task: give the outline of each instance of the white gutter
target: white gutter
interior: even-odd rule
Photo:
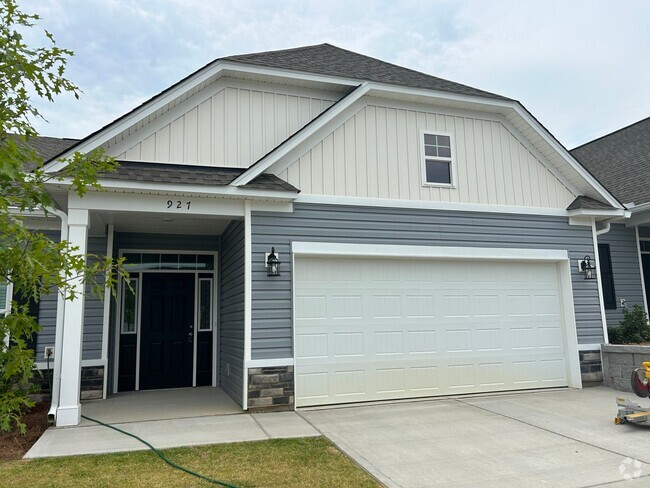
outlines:
[[[61,377],[62,349],[62,343],[65,314],[65,297],[58,291],[57,298],[57,311],[55,331],[55,339],[54,362],[51,398],[51,406],[47,417],[55,421],[59,400]],[[52,208],[47,210],[61,219],[61,230],[60,241],[68,240],[68,217],[66,213],[57,209]]]

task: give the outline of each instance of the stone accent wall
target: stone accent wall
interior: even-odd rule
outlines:
[[[610,344],[601,346],[602,352],[604,379],[604,384],[619,390],[628,392],[632,392],[631,383],[631,375],[633,370],[637,368],[642,368],[642,362],[646,361],[650,361],[650,346],[620,345],[613,345]]]
[[[601,355],[600,351],[579,351],[579,357],[583,386],[589,386],[603,381],[603,371],[601,361]]]
[[[253,412],[266,411],[292,410],[294,406],[294,370],[293,366],[283,366],[281,367],[272,367],[252,368],[248,369],[248,409]]]
[[[92,367],[82,367],[81,377],[80,400],[86,400],[101,399],[103,396],[104,366]]]

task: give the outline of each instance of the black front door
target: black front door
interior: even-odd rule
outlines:
[[[194,294],[195,274],[154,274],[144,273],[142,291],[140,366],[140,389],[153,389],[187,387],[192,386],[193,358]]]

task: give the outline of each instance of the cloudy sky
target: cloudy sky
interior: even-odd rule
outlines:
[[[295,1],[197,0],[36,0],[21,2],[22,9],[42,15],[41,25],[51,31],[61,46],[74,50],[75,56],[69,63],[68,75],[84,92],[79,102],[68,96],[40,107],[50,123],[37,125],[41,135],[81,138],[104,125],[215,58],[228,55],[301,46],[325,42],[519,100],[569,149],[650,115],[650,1],[551,0],[441,0],[356,2],[348,0]]]

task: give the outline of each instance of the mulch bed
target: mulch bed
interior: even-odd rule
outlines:
[[[6,461],[20,459],[40,437],[46,429],[50,426],[47,419],[47,414],[51,405],[46,402],[44,403],[39,403],[28,413],[22,418],[27,427],[26,433],[23,435],[17,430],[10,432],[0,432],[0,461]]]

